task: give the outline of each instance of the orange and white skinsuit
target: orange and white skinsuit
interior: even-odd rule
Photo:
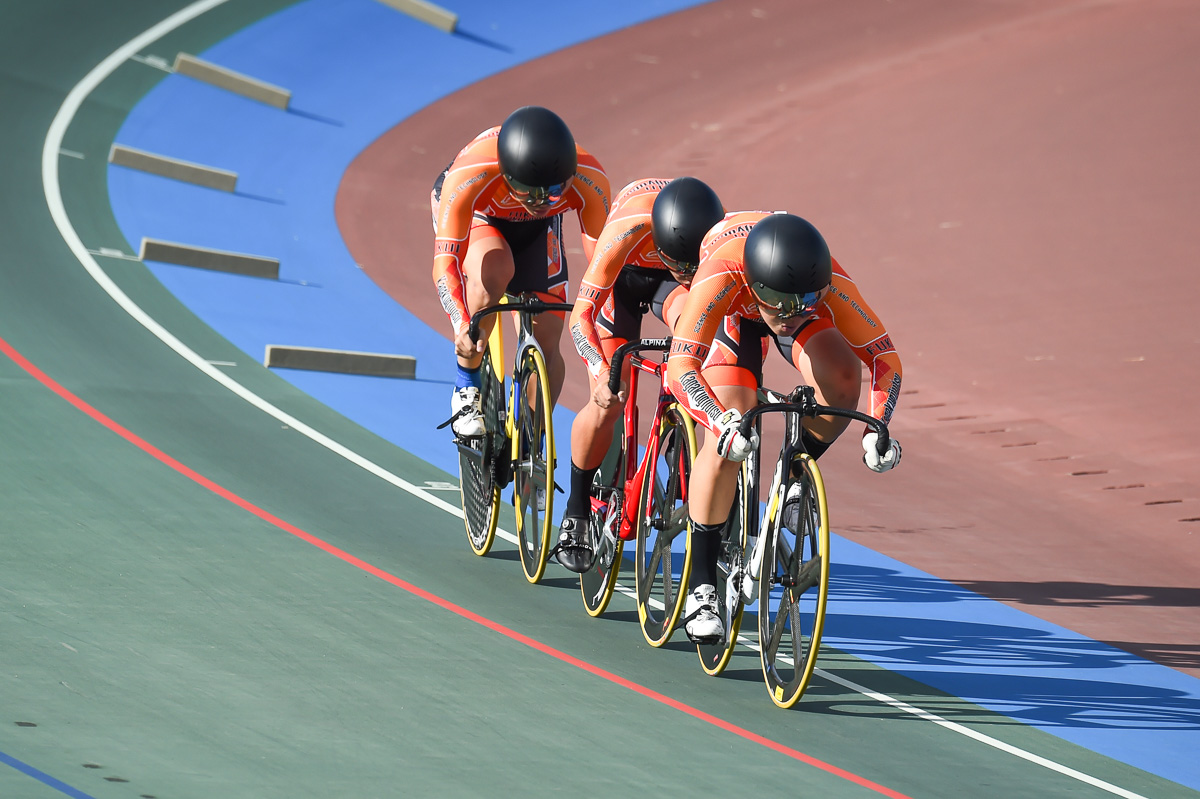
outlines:
[[[455,330],[456,346],[469,327],[471,311],[497,303],[505,292],[532,291],[557,302],[565,299],[567,280],[566,259],[561,240],[561,217],[569,211],[577,213],[585,256],[590,259],[609,211],[610,185],[604,169],[592,155],[577,145],[578,169],[569,187],[557,201],[532,213],[512,192],[501,173],[497,151],[498,126],[481,133],[462,149],[435,185],[431,196],[435,233],[432,277],[442,306]],[[534,322],[535,334],[546,353],[555,397],[562,382],[563,366],[558,344],[564,314],[540,314]],[[466,358],[459,349],[460,363],[471,368],[479,364],[481,349]],[[480,326],[486,336],[495,320],[491,316]]]
[[[718,418],[731,406],[743,413],[755,403],[755,390],[761,383],[761,364],[771,336],[816,392],[818,402],[835,407],[857,408],[863,363],[870,372],[870,414],[886,423],[891,419],[900,389],[902,370],[900,359],[882,322],[876,316],[847,272],[834,259],[831,289],[813,312],[785,323],[773,318],[776,328],[770,331],[748,283],[743,260],[746,236],[766,212],[732,212],[706,236],[701,249],[701,262],[676,325],[667,368],[671,391],[697,421],[710,431],[692,474],[692,519],[709,525],[726,520],[732,503],[738,464],[721,458],[715,451]],[[845,428],[848,421],[834,416],[805,420],[806,429],[816,442],[828,446]]]
[[[572,430],[572,464],[581,469],[595,469],[601,463],[611,443],[614,425],[625,398],[612,395],[608,387],[610,357],[620,345],[639,335],[643,312],[652,309],[670,327],[687,292],[677,275],[660,260],[652,235],[651,214],[656,197],[671,179],[647,178],[631,182],[618,194],[576,296],[569,324],[571,339],[588,369],[593,397],[577,415]]]

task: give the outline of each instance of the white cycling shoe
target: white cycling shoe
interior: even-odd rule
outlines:
[[[690,641],[699,644],[716,644],[724,638],[725,631],[719,611],[718,593],[712,584],[703,584],[687,595],[684,609],[685,631]]]
[[[481,411],[481,397],[479,388],[470,386],[455,389],[451,398],[451,405],[452,417],[451,428],[457,436],[466,438],[482,436],[486,431],[484,420]]]

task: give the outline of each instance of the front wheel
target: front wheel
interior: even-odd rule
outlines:
[[[789,709],[799,700],[807,687],[814,671],[824,624],[830,573],[828,507],[822,478],[815,461],[805,453],[794,460],[791,471],[798,476],[785,480],[771,503],[764,531],[762,570],[759,587],[759,632],[762,668],[769,695],[777,706]],[[793,481],[799,485],[799,505],[790,507],[783,502]]]
[[[635,518],[636,530],[635,578],[637,606],[643,634],[650,646],[660,647],[668,642],[682,613],[691,566],[691,549],[689,545],[689,478],[696,451],[695,427],[691,418],[678,404],[671,404],[658,421],[657,435],[644,455],[642,479]]]
[[[514,432],[513,481],[519,555],[525,575],[530,584],[540,582],[546,569],[552,533],[551,526],[554,485],[553,475],[555,456],[552,422],[552,403],[547,369],[541,351],[528,346],[524,351],[512,384],[513,394]]]

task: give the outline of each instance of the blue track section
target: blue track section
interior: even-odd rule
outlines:
[[[143,236],[280,258],[281,281],[260,280],[157,264],[147,265],[170,291],[253,360],[262,360],[267,344],[282,344],[416,355],[418,380],[406,381],[282,370],[284,378],[349,418],[454,475],[458,466],[448,433],[433,428],[446,417],[454,370],[448,339],[395,304],[355,265],[334,224],[334,198],[344,171],[358,154],[392,126],[440,97],[521,62],[695,4],[681,0],[606,0],[599,2],[497,4],[478,0],[449,3],[460,16],[460,32],[452,37],[371,0],[308,0],[239,33],[200,55],[207,60],[293,91],[291,110],[282,112],[181,76],[170,75],[135,108],[118,134],[117,143],[238,172],[240,190],[231,196],[117,167],[109,167],[110,201],[125,236],[136,247]],[[835,535],[835,572],[826,643],[926,684],[1195,789],[1200,785],[1200,682],[961,589]],[[572,413],[556,412],[560,454],[565,452]],[[464,131],[446,146],[448,155],[478,131]],[[565,456],[560,456],[559,484],[565,485]],[[425,263],[396,265],[427,271]]]
[[[74,799],[95,799],[94,797],[63,782],[3,752],[0,752],[0,763],[9,766],[26,775]]]

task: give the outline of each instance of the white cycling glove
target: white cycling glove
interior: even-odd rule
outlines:
[[[887,471],[893,468],[900,462],[902,450],[900,445],[895,438],[891,438],[889,447],[881,457],[877,451],[878,434],[873,431],[869,431],[863,436],[862,443],[864,451],[863,461],[868,468],[875,472],[880,473]]]
[[[717,420],[718,428],[717,451],[720,456],[733,462],[742,462],[757,448],[759,441],[758,434],[753,431],[748,439],[738,431],[742,416],[736,409],[728,409]]]

